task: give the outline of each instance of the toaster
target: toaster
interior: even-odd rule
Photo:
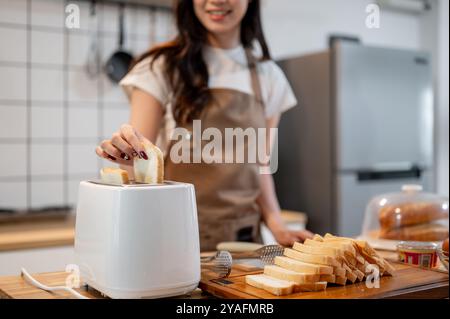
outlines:
[[[82,181],[79,186],[76,220],[75,249],[76,262],[79,268],[82,282],[111,298],[158,298],[188,294],[196,288],[200,280],[200,255],[197,210],[194,185],[167,181],[162,184],[146,184],[114,185],[93,181]]]

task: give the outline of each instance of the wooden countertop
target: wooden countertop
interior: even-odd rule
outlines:
[[[73,245],[74,241],[74,235],[75,219],[72,215],[65,218],[37,220],[29,221],[8,223],[4,222],[0,224],[0,251],[9,251],[13,250],[24,249]]]
[[[21,276],[9,276],[5,277],[0,277],[0,299],[75,299],[70,293],[63,291],[48,292],[35,287],[26,282]],[[33,277],[40,282],[46,285],[53,286],[64,286],[68,273],[64,272],[49,272],[51,273],[32,274]],[[99,292],[91,288],[82,288],[80,289],[75,289],[81,294],[92,299],[105,299]],[[190,295],[181,297],[192,299],[202,299],[208,297],[203,294],[201,290],[197,288]]]
[[[343,287],[331,286],[324,292],[311,292],[302,294],[302,298],[375,298],[449,298],[449,286],[448,273],[437,270],[426,270],[403,264],[393,263],[398,272],[398,277],[382,277],[381,289],[367,289],[363,282]],[[253,287],[244,287],[244,289],[236,289],[236,287],[243,286],[243,276],[253,273],[260,273],[262,270],[242,265],[234,265],[228,280],[232,284],[228,287],[222,284],[206,283],[213,279],[213,274],[207,271],[202,271],[202,280],[199,286],[204,292],[200,289],[196,289],[189,295],[181,298],[199,299],[216,298],[214,295],[225,298],[261,298],[261,291],[255,292]],[[44,291],[29,284],[19,275],[14,276],[0,277],[0,298],[15,299],[60,299],[75,298],[65,291],[50,292]],[[68,273],[62,272],[54,272],[50,273],[33,274],[33,277],[44,284],[52,286],[64,285]],[[82,288],[76,290],[87,297],[95,299],[105,298],[93,289]],[[269,299],[275,297],[264,292]]]

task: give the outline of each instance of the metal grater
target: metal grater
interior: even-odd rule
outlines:
[[[218,274],[219,278],[225,278],[230,275],[233,261],[233,259],[230,253],[226,251],[219,251],[213,256],[209,257],[201,258],[201,265],[202,269],[206,269]]]
[[[266,245],[254,251],[248,252],[237,253],[233,253],[232,256],[235,259],[259,259],[265,265],[273,265],[276,256],[282,256],[284,251],[284,247],[279,245]]]

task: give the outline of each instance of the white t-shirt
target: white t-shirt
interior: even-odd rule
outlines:
[[[173,96],[172,91],[163,70],[163,58],[158,58],[151,69],[149,64],[152,58],[146,58],[140,62],[121,80],[120,84],[124,89],[129,98],[134,87],[140,89],[150,94],[160,102],[164,110],[164,116],[161,129],[157,139],[156,144],[165,154],[168,142],[176,125],[173,117],[170,100]],[[204,58],[208,68],[209,76],[209,88],[230,89],[253,95],[251,80],[244,48],[240,46],[232,49],[222,49],[209,46],[204,46]],[[258,64],[258,73],[261,86],[261,92],[265,108],[265,113],[267,118],[280,114],[297,105],[297,100],[282,70],[272,61],[265,61]]]

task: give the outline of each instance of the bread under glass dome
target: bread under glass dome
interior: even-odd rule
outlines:
[[[366,209],[362,232],[364,237],[376,239],[407,241],[416,241],[437,242],[442,241],[449,237],[449,205],[448,198],[434,194],[423,192],[421,185],[404,185],[401,192],[384,194],[374,197],[369,203]]]

